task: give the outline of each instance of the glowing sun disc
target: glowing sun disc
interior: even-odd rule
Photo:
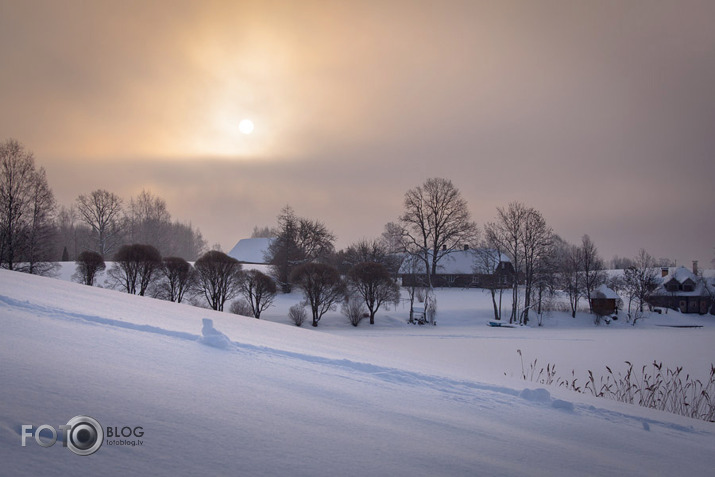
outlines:
[[[241,120],[238,127],[240,132],[247,135],[252,133],[254,129],[254,123],[249,119],[244,119],[242,120]]]

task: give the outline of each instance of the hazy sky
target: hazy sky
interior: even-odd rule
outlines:
[[[102,187],[127,198],[146,188],[166,199],[173,217],[198,225],[210,244],[219,242],[226,251],[256,226],[273,225],[282,205],[291,204],[298,215],[320,219],[338,236],[338,247],[381,234],[384,224],[400,216],[404,192],[431,177],[448,177],[462,191],[478,224],[494,219],[496,207],[518,200],[541,211],[554,230],[571,242],[589,233],[604,257],[635,255],[639,248],[687,265],[695,258],[708,265],[715,254],[715,4],[711,1],[369,1],[68,1],[0,0],[0,140],[15,138],[36,154],[60,203],[69,205],[77,195]],[[241,134],[237,124],[246,117],[256,124],[252,135]]]

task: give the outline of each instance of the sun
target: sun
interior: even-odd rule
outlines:
[[[239,130],[242,134],[248,135],[252,133],[254,129],[254,122],[249,119],[245,119],[241,120],[238,126]]]

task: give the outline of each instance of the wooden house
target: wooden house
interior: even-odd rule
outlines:
[[[649,301],[651,305],[673,309],[685,313],[694,313],[705,314],[709,312],[715,314],[713,299],[715,295],[715,279],[698,276],[697,262],[693,262],[693,271],[681,266],[676,268],[662,268],[661,283],[651,295]]]
[[[591,306],[595,315],[605,316],[614,315],[617,311],[620,298],[618,294],[604,284],[597,288],[591,295]]]
[[[463,249],[451,250],[443,250],[444,255],[440,259],[437,266],[437,273],[432,276],[432,286],[437,287],[500,287],[507,288],[512,286],[514,275],[514,269],[510,260],[505,254],[489,249],[471,249],[465,246]],[[403,286],[428,286],[428,279],[423,261],[412,257],[405,260],[399,270],[399,277]]]

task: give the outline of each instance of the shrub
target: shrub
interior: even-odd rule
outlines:
[[[144,296],[149,286],[156,277],[156,271],[160,269],[162,262],[161,256],[157,249],[150,245],[142,244],[133,244],[131,245],[123,245],[115,255],[114,258],[115,263],[113,267],[109,272],[110,277],[114,280],[115,284],[128,293]]]
[[[76,261],[76,271],[72,278],[80,283],[91,286],[93,286],[97,274],[101,271],[105,270],[106,266],[104,260],[100,254],[90,251],[82,251]]]
[[[334,309],[337,303],[345,298],[345,286],[336,268],[326,264],[318,263],[305,263],[295,268],[291,276],[291,282],[303,290],[305,299],[305,303],[311,307],[312,317],[312,326],[317,327],[320,320],[327,311]]]
[[[346,316],[350,324],[357,327],[367,313],[364,303],[361,298],[352,296],[348,298],[341,306],[341,313]]]
[[[240,293],[244,296],[246,303],[249,307],[251,313],[244,316],[251,316],[259,319],[262,312],[272,305],[277,293],[277,287],[273,279],[257,270],[250,270],[241,276],[238,286]]]
[[[230,312],[239,315],[249,317],[254,317],[251,305],[247,300],[243,299],[239,299],[231,303],[230,308]]]
[[[290,307],[288,315],[291,320],[295,325],[299,327],[306,321],[307,317],[307,313],[303,304],[297,304]]]
[[[201,256],[195,263],[194,268],[196,271],[196,286],[200,294],[204,296],[210,308],[222,312],[225,302],[235,297],[238,292],[238,286],[241,275],[241,264],[235,259],[219,251],[213,250]]]

